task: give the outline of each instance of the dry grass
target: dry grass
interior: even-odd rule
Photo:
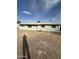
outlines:
[[[31,59],[61,59],[61,35],[58,33],[59,34],[55,33],[43,32],[39,31],[41,32],[31,31],[22,31],[18,30],[17,33],[17,54],[18,56],[22,56],[22,38],[25,33],[27,35],[27,39],[29,47],[29,51],[30,53]],[[23,58],[19,58],[17,59],[21,59]]]

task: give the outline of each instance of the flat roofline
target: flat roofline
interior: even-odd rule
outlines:
[[[33,26],[44,25],[50,26],[51,25],[60,25],[62,24],[58,24],[48,23],[29,23],[27,24],[20,24],[18,25],[25,26],[29,25]]]

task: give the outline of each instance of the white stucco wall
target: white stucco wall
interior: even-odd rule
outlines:
[[[36,30],[37,29],[36,26],[32,26],[32,30]]]
[[[54,31],[59,32],[60,30],[60,26],[56,26],[55,28],[51,26],[43,26],[45,27],[39,26],[30,26],[32,27],[24,26],[18,26],[20,30],[30,30],[37,31],[35,30],[40,31],[38,30],[45,31]]]
[[[56,30],[55,28],[56,32],[60,32],[60,26],[56,26]]]

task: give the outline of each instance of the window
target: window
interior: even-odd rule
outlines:
[[[53,25],[50,27],[54,28],[57,26]]]
[[[22,25],[21,25],[22,27],[24,26]]]
[[[28,24],[28,28],[31,28],[33,26],[29,25]]]
[[[44,25],[40,26],[44,28],[46,26]]]

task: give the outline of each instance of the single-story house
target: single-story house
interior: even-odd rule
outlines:
[[[23,30],[36,31],[47,31],[60,32],[61,30],[61,24],[57,24],[49,23],[29,23],[23,24],[25,23],[16,24],[19,25],[17,27],[19,28],[17,29]]]

